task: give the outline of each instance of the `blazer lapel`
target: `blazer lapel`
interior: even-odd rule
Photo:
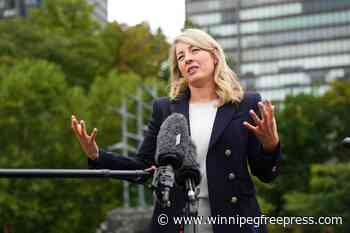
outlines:
[[[238,110],[238,106],[233,104],[224,104],[224,105],[218,108],[213,127],[212,131],[209,145],[208,150],[214,145],[226,127],[230,122],[233,118],[237,117]]]

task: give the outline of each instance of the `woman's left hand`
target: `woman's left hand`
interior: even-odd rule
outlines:
[[[274,115],[274,107],[270,101],[264,100],[263,102],[259,102],[258,105],[261,115],[261,120],[254,111],[255,110],[250,110],[250,114],[254,121],[256,125],[255,127],[247,122],[244,122],[243,125],[249,130],[253,132],[263,145],[264,151],[271,152],[275,150],[279,142],[279,138],[278,134],[276,121]]]

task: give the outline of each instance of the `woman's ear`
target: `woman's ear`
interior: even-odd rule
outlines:
[[[218,56],[216,48],[212,54],[213,59],[214,61],[214,65],[217,65],[219,61]]]
[[[214,61],[214,65],[217,65],[218,63],[218,59],[216,55],[214,53],[213,57]]]

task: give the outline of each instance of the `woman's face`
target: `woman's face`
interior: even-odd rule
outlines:
[[[179,69],[183,77],[187,79],[189,85],[195,87],[203,87],[203,85],[207,84],[214,81],[214,77],[215,65],[217,61],[212,53],[195,46],[182,42],[178,42],[175,47],[176,57],[178,64]]]

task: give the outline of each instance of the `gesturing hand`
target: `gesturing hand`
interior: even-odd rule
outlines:
[[[72,115],[71,126],[82,148],[85,153],[90,159],[94,160],[98,158],[98,151],[99,149],[96,143],[96,138],[97,130],[98,129],[94,128],[91,134],[89,135],[87,134],[86,129],[85,122],[81,119],[80,124],[74,115]]]
[[[255,110],[250,110],[250,114],[256,126],[254,126],[246,122],[243,123],[246,128],[254,133],[259,140],[262,144],[266,152],[270,152],[274,150],[277,146],[279,142],[279,138],[278,134],[276,121],[274,115],[274,107],[270,101],[266,100],[262,102],[259,102],[258,105],[261,115],[261,120],[254,111]]]

